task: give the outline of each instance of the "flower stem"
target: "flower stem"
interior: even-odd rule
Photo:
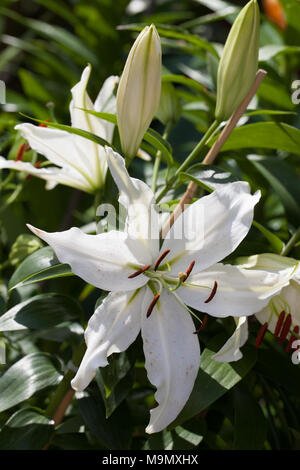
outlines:
[[[172,186],[176,180],[179,174],[187,169],[190,164],[197,158],[209,139],[214,133],[217,129],[219,125],[219,122],[215,120],[211,125],[200,141],[186,159],[180,166],[176,171],[174,175],[166,184],[157,197],[157,202],[159,202],[165,195]]]
[[[293,235],[283,249],[281,253],[282,256],[285,256],[289,254],[289,253],[294,247],[296,243],[300,238],[300,226],[298,229]]]
[[[159,149],[156,154],[153,170],[152,186],[151,188],[153,192],[155,194],[157,182],[159,169],[160,169],[161,157],[161,152]],[[163,139],[166,140],[168,139],[173,123],[170,120],[166,125],[165,130],[163,135]]]

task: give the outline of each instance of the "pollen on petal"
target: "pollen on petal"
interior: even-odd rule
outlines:
[[[210,295],[204,302],[204,303],[208,303],[213,299],[216,294],[218,285],[217,281],[215,281],[213,286],[212,291]]]

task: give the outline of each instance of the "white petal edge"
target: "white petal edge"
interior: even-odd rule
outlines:
[[[22,171],[39,178],[43,179],[47,181],[46,189],[53,189],[57,184],[61,184],[82,190],[89,193],[93,192],[93,188],[81,174],[71,169],[54,167],[40,168],[34,167],[31,163],[27,162],[20,161],[8,160],[3,157],[0,157],[0,169],[9,169],[17,171]]]
[[[131,290],[136,289],[146,284],[148,280],[146,276],[141,275],[129,280],[128,276],[147,263],[144,250],[139,241],[131,238],[125,233],[113,231],[96,235],[92,235],[86,234],[79,229],[74,227],[66,231],[49,233],[36,228],[30,225],[26,225],[34,234],[42,239],[52,247],[61,263],[66,263],[70,265],[73,272],[87,282],[101,289],[110,291]],[[131,266],[132,264],[138,267],[137,269]]]
[[[118,353],[126,350],[135,340],[140,330],[141,322],[141,307],[146,290],[143,288],[136,291],[118,292],[110,293],[96,310],[90,319],[85,334],[85,338],[87,349],[77,372],[71,383],[72,388],[77,391],[82,391],[87,387],[94,377],[98,367],[105,367],[108,363],[107,358],[113,353]]]
[[[170,249],[168,260],[171,266],[171,272],[175,275],[186,270],[192,261],[196,261],[193,272],[196,273],[220,261],[233,252],[247,234],[252,224],[254,207],[260,198],[260,191],[251,196],[248,182],[234,182],[222,186],[209,195],[202,198],[185,209],[175,222],[164,241],[161,252]]]
[[[274,273],[261,270],[250,270],[227,264],[219,263],[197,274],[191,274],[187,281],[178,289],[177,293],[186,304],[200,311],[205,312],[213,316],[220,317],[232,316],[236,317],[254,314],[266,305],[272,296],[278,294],[284,286],[289,283],[289,277],[282,277]],[[216,280],[218,285],[216,293],[212,300],[207,303],[205,302],[209,297]]]
[[[158,406],[150,410],[151,418],[146,430],[147,434],[158,432],[167,427],[178,415],[187,401],[193,388],[200,364],[200,349],[197,335],[193,334],[195,328],[191,316],[177,300],[174,295],[164,289],[159,300],[149,318],[142,314],[142,333],[146,367],[149,380],[157,389],[155,396]],[[144,311],[153,297],[150,292],[145,298]]]
[[[127,211],[127,216],[125,226],[125,231],[131,235],[137,238],[144,244],[146,249],[150,252],[153,260],[158,256],[159,248],[159,216],[155,206],[155,200],[154,195],[150,188],[141,180],[130,177],[126,169],[124,158],[110,148],[106,146],[108,165],[120,193],[119,202]]]
[[[236,328],[233,334],[227,341],[221,349],[215,354],[212,357],[213,360],[219,362],[234,362],[240,360],[243,356],[243,355],[240,349],[246,342],[248,338],[248,321],[246,316],[243,316],[236,319]]]

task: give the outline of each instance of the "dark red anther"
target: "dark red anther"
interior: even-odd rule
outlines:
[[[199,334],[205,327],[207,323],[208,319],[208,315],[205,315],[200,328],[198,330],[194,331],[194,334]]]
[[[285,315],[285,311],[282,311],[279,316],[277,321],[274,333],[274,337],[277,338],[280,332],[284,321]]]
[[[150,268],[150,265],[147,265],[143,267],[137,271],[127,277],[130,279],[134,278],[143,273],[148,269]]]
[[[154,266],[154,271],[156,271],[163,260],[168,254],[170,251],[170,249],[167,250],[162,253],[162,254],[157,260]]]
[[[293,342],[298,338],[292,334],[291,335],[286,348],[286,352],[289,352],[291,350]],[[299,334],[299,327],[298,325],[294,327],[293,332],[294,333]]]
[[[283,344],[289,332],[291,327],[292,319],[291,314],[288,314],[282,327],[282,328],[279,339],[279,344]]]
[[[18,150],[17,154],[15,158],[15,161],[21,161],[23,158],[25,152],[26,152],[27,145],[28,144],[25,143],[21,144]]]
[[[42,161],[37,161],[34,165],[35,168],[39,168],[42,163]],[[26,176],[26,180],[28,180],[33,176],[29,174]]]
[[[255,345],[256,348],[259,348],[264,338],[268,325],[267,321],[266,323],[263,324],[259,330],[259,331],[256,338]]]
[[[205,303],[209,303],[214,297],[217,291],[218,284],[217,281],[215,281],[213,286],[212,291],[210,295],[204,302]]]
[[[187,281],[186,280],[189,276],[191,272],[194,267],[195,263],[194,259],[189,266],[185,273],[186,277],[183,282]]]
[[[161,294],[156,294],[149,307],[147,311],[146,317],[148,318],[151,314],[155,306],[159,299],[160,295]]]
[[[48,127],[45,123],[41,123],[40,122],[39,127],[43,127],[47,128]],[[48,120],[46,120],[46,122],[51,122]]]

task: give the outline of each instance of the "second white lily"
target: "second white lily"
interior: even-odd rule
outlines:
[[[103,147],[83,137],[65,131],[47,127],[42,127],[26,123],[15,127],[28,142],[31,148],[43,155],[54,165],[46,168],[38,168],[27,162],[10,160],[0,157],[0,169],[9,169],[23,171],[47,181],[46,189],[53,189],[57,184],[61,184],[77,188],[89,193],[93,193],[101,189],[105,181],[107,169],[106,155]],[[84,69],[80,81],[71,89],[72,99],[70,109],[72,127],[93,133],[111,143],[114,125],[98,118],[82,110],[102,111],[116,113],[116,99],[113,93],[118,81],[118,77],[112,76],[105,81],[94,104],[91,101],[86,91],[91,69],[90,65]]]
[[[252,223],[254,207],[261,194],[250,195],[248,183],[240,182],[228,184],[190,205],[174,224],[160,250],[159,243],[159,215],[153,208],[155,204],[154,194],[145,183],[128,175],[123,158],[107,147],[109,169],[120,191],[120,203],[128,211],[124,232],[112,231],[96,235],[88,235],[76,228],[58,233],[48,233],[29,226],[33,232],[52,246],[59,260],[70,265],[74,273],[89,283],[102,289],[111,291],[90,319],[85,334],[87,350],[72,385],[75,390],[80,391],[87,387],[93,378],[98,367],[106,367],[108,355],[126,350],[141,331],[143,339],[145,362],[149,380],[157,389],[155,396],[158,406],[151,410],[151,419],[146,431],[150,433],[157,432],[167,427],[177,416],[185,404],[193,388],[200,363],[200,348],[190,310],[186,305],[214,316],[249,315],[265,306],[273,290],[275,275],[253,270],[243,270],[238,267],[218,263],[235,249],[247,234]]]

